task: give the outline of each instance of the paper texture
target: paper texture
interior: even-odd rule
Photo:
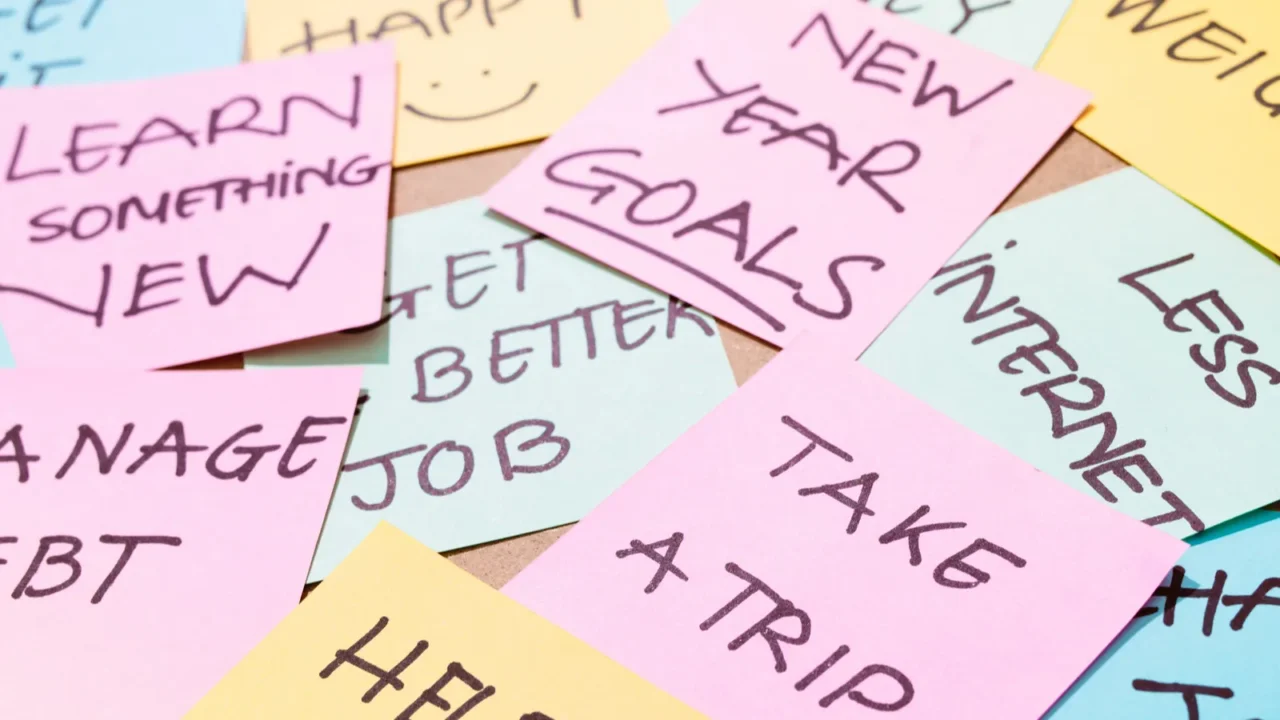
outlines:
[[[321,580],[384,518],[440,552],[577,521],[736,388],[714,321],[666,297],[565,250],[527,230],[486,215],[482,202],[473,199],[394,219],[392,226],[388,321],[359,334],[340,334],[248,355],[247,365],[360,364],[365,368],[363,402],[310,579]]]
[[[810,335],[773,361],[506,586],[504,592],[707,715],[719,718],[782,717],[806,720],[877,710],[905,720],[947,718],[1038,718],[1126,625],[1186,546],[1063,486],[924,405]]]
[[[249,0],[249,50],[252,58],[264,58],[324,51],[379,40],[395,43],[400,69],[395,165],[399,167],[539,139],[555,131],[665,32],[670,24],[663,0],[447,0],[406,5],[394,0],[368,0],[354,4],[345,0]]]
[[[703,3],[590,106],[495,186],[485,198],[494,209],[776,345],[784,345],[805,329],[842,338],[859,350],[866,346],[942,263],[1040,160],[1088,102],[1085,93],[867,5],[821,1],[713,0]]]
[[[620,720],[701,719],[699,715],[548,622],[506,598],[388,524],[382,522],[343,564],[186,716],[188,720],[299,717],[346,720],[422,717],[483,717],[537,720],[568,718],[607,718]]]
[[[1134,169],[1124,169],[993,217],[945,266],[860,360],[914,395],[1065,483],[1182,538],[1280,498],[1280,474],[1273,464],[1274,428],[1280,417],[1280,330],[1270,317],[1280,300],[1280,267],[1218,223]]]
[[[1273,217],[1274,189],[1280,182],[1280,146],[1274,131],[1280,111],[1280,4],[1253,0],[1077,0],[1039,65],[1042,70],[1094,92],[1093,106],[1076,127],[1131,164],[1272,251],[1280,251],[1280,229]]]
[[[11,110],[0,115],[0,161],[8,170],[0,180],[0,240],[5,263],[0,269],[0,317],[19,367],[158,368],[197,361],[364,324],[377,319],[383,275],[393,116],[394,60],[389,46],[370,46],[341,53],[236,67],[177,77],[123,84],[3,91],[3,100]]]
[[[0,588],[0,629],[7,650],[0,658],[0,717],[170,720],[183,714],[297,605],[339,463],[358,389],[359,370],[330,368],[288,371],[78,372],[0,371]]]
[[[185,73],[239,63],[243,53],[245,10],[242,0],[13,0],[0,8],[0,88],[78,84],[140,79],[160,75]],[[6,114],[11,106],[5,102]]]

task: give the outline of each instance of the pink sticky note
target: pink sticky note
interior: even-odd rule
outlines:
[[[1033,720],[1040,717],[1134,616],[1186,546],[1065,486],[921,403],[814,336],[803,336],[507,585],[504,592],[712,718],[787,718],[876,717],[875,708],[898,720],[979,719]]]
[[[1087,93],[862,3],[821,0],[707,0],[602,95],[495,187],[486,198],[494,209],[773,343],[784,345],[803,329],[836,334],[862,350],[1045,154],[1087,105]]]
[[[0,371],[0,632],[0,718],[173,720],[184,714],[298,603],[338,469],[359,389],[360,371],[346,367],[241,372],[209,371],[151,373],[102,371],[72,374],[35,370]]]
[[[19,367],[165,367],[331,332],[375,321],[381,314],[395,93],[395,59],[391,46],[375,44],[344,51],[130,83],[0,90],[0,321]]]

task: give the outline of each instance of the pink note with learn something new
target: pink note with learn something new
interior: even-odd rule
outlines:
[[[0,322],[18,367],[158,368],[187,363],[376,322],[382,311],[396,75],[394,51],[389,45],[375,44],[344,51],[128,83],[0,90]]]
[[[795,720],[885,716],[901,720],[1036,720],[1130,622],[1186,546],[1053,480],[880,378],[818,336],[804,335],[503,588],[505,593],[712,718],[787,718]]]
[[[819,0],[704,0],[695,11],[588,107],[493,188],[485,198],[495,210],[684,300],[773,344],[785,345],[802,330],[836,335],[863,350],[939,267],[1020,182],[1087,106],[1087,93],[860,2]]]
[[[338,471],[360,386],[359,368],[322,368],[261,371],[79,372],[0,370],[0,631],[5,651],[0,657],[0,718],[173,720],[180,717],[298,604]]]

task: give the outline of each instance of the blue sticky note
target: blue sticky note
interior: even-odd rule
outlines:
[[[1034,66],[1056,31],[1072,0],[848,0],[873,4],[929,28],[952,35],[969,44],[1028,67]],[[678,21],[698,4],[698,0],[668,0],[668,8],[673,20]]]
[[[1275,461],[1276,431],[1280,423],[1280,265],[1218,222],[1132,168],[1125,169],[992,217],[922,290],[861,358],[866,365],[947,415],[996,442],[1044,472],[1175,536],[1184,537],[1280,499],[1280,468]]]
[[[160,75],[180,73],[239,63],[243,53],[245,7],[243,0],[0,0],[0,88],[132,80]]]
[[[1274,655],[1280,644],[1280,539],[1280,514],[1262,511],[1230,523],[1196,542],[1127,631],[1055,707],[1045,720],[1095,720],[1099,718],[1137,718],[1159,720],[1241,720],[1280,717],[1280,683]]]
[[[0,368],[11,368],[16,367],[16,365],[2,327],[0,329]]]
[[[737,388],[714,320],[679,302],[567,250],[530,231],[490,215],[477,198],[393,219],[390,239],[388,321],[360,331],[325,337],[247,355],[246,366],[341,364],[364,366],[363,398],[310,575],[312,582],[323,578],[382,520],[388,520],[439,552],[577,521]]]

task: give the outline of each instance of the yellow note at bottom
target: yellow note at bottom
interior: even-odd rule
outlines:
[[[490,588],[389,524],[382,523],[329,577],[185,717],[197,720],[267,718],[426,720],[637,720],[706,719],[562,630]]]

